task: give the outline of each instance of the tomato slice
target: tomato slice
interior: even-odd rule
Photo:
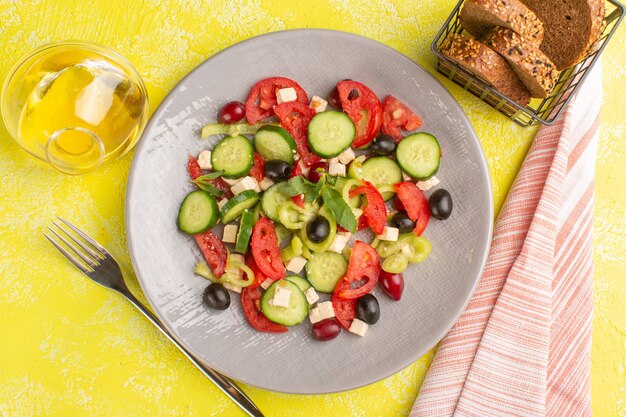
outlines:
[[[280,249],[278,245],[278,241],[274,226],[270,219],[263,217],[257,221],[254,227],[251,239],[251,248],[254,259],[261,272],[269,278],[273,280],[278,280],[283,278],[286,274],[286,270],[280,256]]]
[[[251,90],[247,98],[245,105],[245,114],[246,118],[250,124],[254,124],[264,119],[271,117],[274,113],[274,108],[277,104],[276,94],[277,90],[290,87],[295,89],[297,98],[296,101],[308,105],[308,96],[302,87],[295,81],[288,78],[280,77],[273,77],[264,79],[256,83]]]
[[[333,293],[332,298],[332,303],[335,314],[335,317],[339,323],[344,329],[349,330],[352,322],[356,315],[357,305],[357,299],[343,299],[339,297],[337,293]]]
[[[382,133],[392,136],[398,143],[403,137],[401,130],[410,131],[418,129],[423,123],[421,119],[410,110],[407,106],[397,99],[392,96],[387,96],[383,103],[382,126]]]
[[[351,252],[347,273],[337,284],[334,291],[340,299],[355,299],[371,292],[377,285],[380,272],[380,258],[375,249],[366,243],[361,241],[356,241]]]
[[[337,87],[343,110],[348,115],[355,125],[356,129],[356,136],[353,142],[353,147],[358,148],[369,144],[378,133],[382,124],[382,106],[377,96],[373,91],[363,84],[355,81],[347,80],[338,83]]]
[[[291,199],[292,201],[301,208],[304,208],[305,206],[305,198],[304,194],[298,194],[300,195],[292,196]]]
[[[261,292],[259,288],[243,287],[241,294],[241,301],[243,312],[251,327],[258,331],[270,333],[285,333],[289,329],[285,326],[272,322],[264,316],[260,309]]]
[[[363,230],[369,226],[368,223],[367,218],[364,216],[360,216],[358,220],[358,224],[357,229],[358,231]]]
[[[202,233],[193,235],[207,263],[210,267],[213,274],[219,278],[224,274],[227,260],[227,252],[221,239],[219,238],[209,230]]]
[[[349,196],[353,197],[360,194],[365,194],[366,200],[365,206],[363,210],[363,215],[367,220],[368,224],[377,235],[379,235],[383,233],[386,223],[387,213],[385,203],[383,198],[379,191],[369,182],[363,181],[364,185],[356,188],[350,191]]]
[[[320,157],[312,153],[309,147],[307,136],[308,132],[308,126],[311,120],[317,113],[305,103],[295,102],[286,102],[274,107],[274,111],[281,124],[293,137],[296,143],[297,150],[303,162],[308,166],[320,161]]]
[[[394,184],[394,188],[400,201],[404,207],[409,218],[417,223],[413,231],[415,235],[420,236],[426,228],[430,219],[430,211],[428,206],[428,202],[422,191],[413,182],[404,182],[400,183]]]
[[[249,175],[255,178],[259,183],[265,178],[264,169],[265,162],[260,155],[256,152],[254,152],[254,158],[253,165],[250,171]]]
[[[193,181],[204,174],[198,163],[197,158],[190,156],[188,160],[188,170],[191,177]],[[209,181],[211,184],[223,192],[223,197],[228,198],[234,197],[229,185],[221,178],[217,178]]]

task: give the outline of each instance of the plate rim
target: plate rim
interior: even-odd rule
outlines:
[[[126,235],[126,240],[134,273],[144,296],[154,313],[170,336],[183,346],[200,362],[218,371],[234,381],[272,392],[301,395],[315,395],[330,394],[350,391],[376,383],[396,374],[417,361],[421,357],[436,346],[456,324],[468,305],[484,272],[491,246],[494,226],[494,197],[492,180],[484,151],[480,140],[474,129],[469,117],[460,104],[444,84],[425,68],[401,52],[377,40],[355,33],[333,29],[313,28],[296,28],[270,32],[245,39],[235,43],[211,55],[202,61],[177,82],[162,100],[149,119],[134,150],[127,180],[124,204],[124,223]],[[326,33],[339,36],[351,37],[363,42],[368,42],[393,52],[401,59],[420,70],[442,87],[442,93],[451,100],[451,104],[463,114],[462,120],[469,134],[478,143],[479,157],[477,163],[482,172],[486,173],[489,219],[485,248],[478,271],[471,289],[466,296],[461,308],[456,312],[454,318],[446,328],[432,336],[426,344],[429,348],[417,354],[407,355],[407,360],[401,361],[399,365],[393,369],[388,369],[372,380],[359,382],[343,389],[327,390],[315,390],[308,392],[278,390],[259,385],[252,382],[234,377],[227,371],[218,369],[213,365],[201,359],[187,343],[176,335],[174,331],[168,327],[145,288],[146,284],[140,274],[137,267],[137,257],[132,244],[133,237],[132,232],[129,200],[133,190],[133,181],[138,163],[138,155],[145,144],[144,135],[158,124],[154,121],[167,109],[169,99],[179,92],[178,87],[204,66],[206,62],[223,53],[242,44],[276,36],[282,36],[297,33]]]

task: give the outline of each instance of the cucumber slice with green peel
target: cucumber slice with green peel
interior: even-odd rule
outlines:
[[[308,280],[317,291],[325,293],[332,293],[337,283],[346,273],[348,266],[348,262],[341,253],[329,252],[316,253],[311,261],[307,262],[305,267]]]
[[[275,223],[274,225],[279,247],[281,244],[287,237],[288,236],[292,234],[288,229],[281,224],[279,223]]]
[[[437,173],[440,162],[440,146],[438,141],[434,135],[428,133],[420,132],[408,136],[401,140],[396,149],[396,158],[401,168],[410,176],[418,180],[427,180]]]
[[[245,254],[248,248],[254,224],[254,212],[246,208],[241,215],[240,223],[236,238],[235,251],[240,253]]]
[[[325,111],[315,115],[308,126],[308,141],[312,151],[316,154],[324,158],[331,158],[340,154],[352,144],[356,134],[356,129],[353,122],[346,113],[335,111]]]
[[[201,233],[213,227],[217,223],[219,210],[215,198],[208,192],[201,190],[196,190],[187,195],[181,204],[179,211],[177,222],[178,228],[182,231],[188,234],[196,234]]]
[[[223,139],[216,145],[211,154],[211,163],[214,171],[223,171],[222,176],[229,179],[240,178],[248,174],[253,164],[253,158],[254,150],[252,145],[246,137],[242,136],[231,136]]]
[[[347,175],[349,178],[356,179],[362,179],[363,174],[362,173],[362,165],[366,159],[366,155],[360,155],[353,160],[350,164],[348,168]]]
[[[274,160],[281,160],[293,165],[296,152],[296,145],[292,136],[283,128],[279,126],[270,126],[261,127],[256,133],[254,137],[254,148],[265,161]]]
[[[297,285],[302,292],[305,293],[308,289],[312,287],[312,286],[308,280],[298,275],[292,275],[284,278],[284,279],[293,283]]]
[[[254,190],[246,190],[232,197],[222,208],[220,212],[223,224],[229,223],[237,218],[246,210],[254,206],[260,199],[259,195]]]
[[[304,321],[308,314],[308,303],[304,294],[296,284],[284,279],[275,282],[266,290],[261,299],[261,311],[270,321],[287,326],[294,326]],[[276,306],[269,302],[274,298],[275,291],[279,287],[290,291],[289,303],[287,307]]]
[[[264,192],[262,198],[261,203],[263,212],[265,213],[267,217],[274,221],[279,221],[279,214],[280,208],[285,202],[291,201],[290,197],[284,195],[280,190],[281,183],[273,185]]]
[[[391,186],[396,183],[402,182],[403,179],[401,167],[393,160],[387,157],[381,156],[368,159],[362,164],[361,171],[363,179],[372,183],[377,188],[388,185]],[[381,194],[386,201],[390,199],[396,194],[393,192],[385,192]]]

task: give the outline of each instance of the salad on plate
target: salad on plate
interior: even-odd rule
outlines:
[[[424,195],[439,184],[436,174],[440,168],[441,150],[437,138],[429,133],[415,131],[422,126],[422,120],[401,101],[390,95],[381,102],[376,94],[364,84],[351,80],[339,81],[326,100],[315,95],[310,101],[307,92],[295,81],[281,76],[262,80],[253,86],[245,102],[228,102],[220,109],[217,122],[202,128],[202,138],[222,134],[221,140],[211,149],[189,157],[188,168],[192,182],[198,187],[184,198],[180,206],[177,222],[179,230],[194,238],[203,256],[193,272],[211,281],[203,295],[203,301],[210,308],[224,310],[231,305],[231,292],[239,293],[242,309],[249,325],[260,332],[281,333],[309,319],[313,338],[324,341],[334,339],[343,329],[361,336],[380,319],[380,305],[372,292],[378,285],[393,300],[400,301],[405,283],[403,273],[409,266],[425,261],[433,247],[424,235],[431,217],[444,221],[452,213],[452,196],[443,188]]]

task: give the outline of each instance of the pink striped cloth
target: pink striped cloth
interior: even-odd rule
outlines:
[[[540,129],[516,179],[496,223],[491,249],[483,276],[467,308],[455,326],[442,341],[410,415],[414,417],[477,416],[541,416],[558,417],[591,416],[590,385],[590,367],[592,308],[592,254],[591,239],[593,204],[593,182],[599,115],[602,98],[601,74],[598,64],[556,124]]]

